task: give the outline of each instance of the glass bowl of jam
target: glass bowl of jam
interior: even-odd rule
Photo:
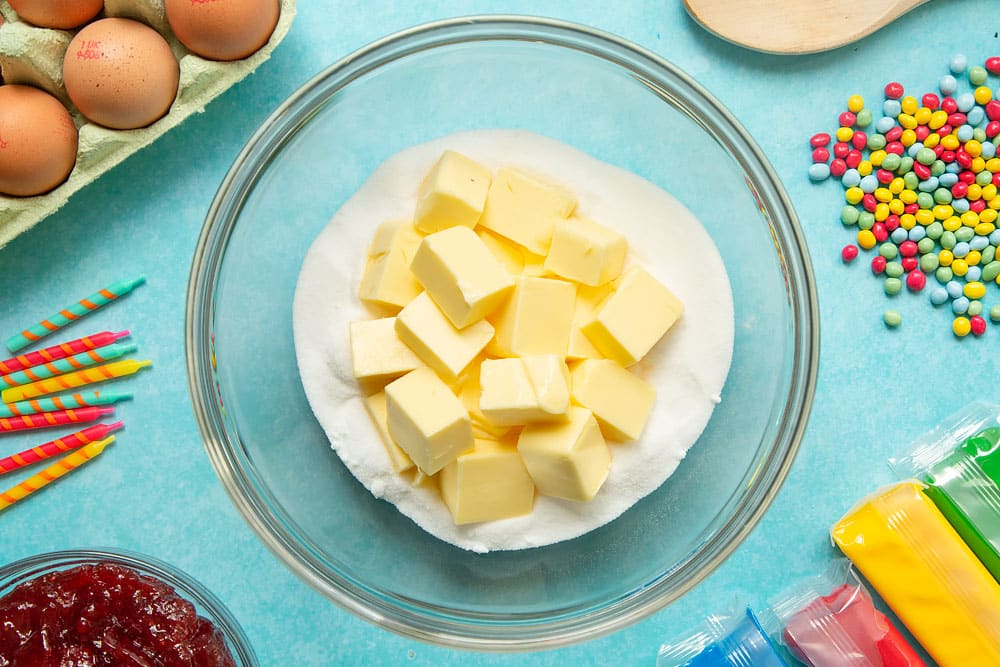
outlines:
[[[366,46],[317,75],[279,107],[250,140],[225,178],[209,211],[192,261],[186,309],[186,356],[193,408],[210,460],[232,501],[262,541],[289,569],[335,603],[375,625],[424,642],[475,650],[538,650],[580,642],[621,629],[669,605],[713,572],[744,540],[773,501],[795,458],[813,400],[819,355],[819,315],[814,280],[802,229],[776,172],[740,122],[695,80],[659,56],[607,33],[554,20],[503,16],[453,19],[416,27]],[[700,220],[721,258],[732,289],[734,333],[730,371],[706,426],[669,479],[613,520],[576,538],[534,547],[476,553],[436,538],[356,479],[337,455],[306,397],[293,338],[293,306],[298,278],[311,243],[379,165],[405,149],[455,133],[515,128],[555,139],[640,176],[670,193]],[[337,425],[341,439],[378,438],[363,411]],[[325,334],[347,338],[347,316]],[[339,229],[343,248],[351,234]],[[364,248],[351,261],[364,262]]]
[[[165,562],[143,555],[121,550],[97,549],[57,551],[33,556],[0,567],[0,667],[32,666],[154,664],[163,667],[258,667],[258,660],[239,624],[219,599],[194,579]]]

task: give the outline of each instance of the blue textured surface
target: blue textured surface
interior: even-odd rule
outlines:
[[[147,553],[184,568],[220,596],[241,621],[264,665],[391,664],[653,664],[659,643],[698,623],[704,615],[748,604],[759,607],[794,580],[820,571],[834,554],[826,530],[859,497],[891,479],[885,460],[904,444],[976,396],[997,399],[997,326],[983,339],[956,340],[949,331],[950,313],[930,307],[926,295],[900,294],[891,303],[905,318],[899,330],[888,331],[881,318],[889,303],[863,260],[844,267],[838,252],[852,238],[839,224],[840,185],[808,183],[808,136],[832,128],[850,93],[862,93],[876,109],[884,82],[895,78],[917,94],[934,88],[955,51],[962,50],[973,64],[1000,52],[996,14],[984,17],[988,4],[941,0],[925,5],[865,41],[829,53],[793,58],[756,54],[722,42],[693,23],[678,0],[655,3],[559,2],[369,2],[360,10],[355,3],[302,1],[293,29],[269,62],[197,115],[78,194],[67,207],[0,251],[0,333],[6,336],[61,305],[115,279],[145,272],[149,284],[68,331],[79,335],[103,329],[131,328],[143,358],[153,358],[156,367],[121,385],[137,397],[117,410],[128,426],[121,442],[93,466],[0,515],[0,563],[59,548],[108,545]],[[245,140],[277,104],[319,70],[354,49],[395,30],[438,18],[492,12],[545,15],[583,23],[623,36],[671,60],[701,82],[734,112],[762,147],[786,185],[806,233],[816,273],[822,317],[822,347],[818,391],[805,441],[785,486],[762,522],[732,557],[678,603],[621,632],[572,648],[514,656],[482,655],[435,648],[392,635],[348,615],[300,582],[265,550],[231,505],[206,459],[190,409],[185,372],[183,334],[185,292],[191,256],[206,211],[220,181]],[[3,436],[0,453],[6,455],[43,439],[37,436]],[[831,30],[829,17],[817,16],[817,30]]]

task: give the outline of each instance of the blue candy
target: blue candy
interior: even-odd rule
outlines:
[[[950,188],[958,182],[958,175],[951,172],[947,172],[939,177],[939,185],[943,187]]]
[[[970,205],[967,199],[963,198],[959,198],[953,200],[951,204],[955,212],[960,213],[966,212],[970,209]]]
[[[974,250],[981,251],[990,245],[989,239],[985,236],[980,235],[976,235],[969,243],[970,250]]]
[[[967,92],[960,95],[956,98],[957,107],[960,112],[965,113],[969,112],[976,105],[973,93]]]
[[[983,121],[985,117],[985,113],[983,108],[979,106],[976,106],[967,112],[967,122],[974,127],[980,125]]]
[[[929,296],[931,303],[938,306],[943,304],[948,301],[949,297],[947,290],[941,287],[937,287],[932,290]]]
[[[952,301],[952,308],[953,312],[957,315],[961,315],[967,312],[968,308],[970,302],[968,298],[964,296],[960,296]]]
[[[989,159],[996,156],[996,145],[991,142],[987,141],[988,142],[982,142],[981,147],[981,156],[985,159]]]
[[[942,77],[939,83],[939,88],[942,94],[950,96],[952,94],[957,90],[957,81],[955,77],[949,74]]]
[[[902,227],[898,227],[891,233],[890,237],[892,241],[898,245],[909,239],[907,230],[903,229]]]
[[[845,188],[850,187],[855,187],[859,185],[861,181],[861,177],[857,169],[850,168],[852,169],[847,169],[841,178],[842,183]]]
[[[967,242],[958,242],[952,249],[953,255],[958,258],[963,258],[967,256],[970,250],[970,244]]]
[[[950,59],[949,68],[952,73],[956,75],[959,75],[963,74],[968,66],[968,58],[963,54],[956,54]]]
[[[893,118],[897,117],[901,111],[901,105],[898,100],[890,99],[886,99],[883,103],[883,112],[885,116],[889,116]]]
[[[895,122],[894,118],[887,116],[883,116],[876,121],[875,126],[876,131],[881,134],[884,134],[890,130],[895,126]]]
[[[982,276],[982,271],[981,267],[977,265],[978,266],[969,266],[965,278],[967,282],[975,282],[979,281]]]
[[[918,242],[923,239],[926,235],[926,231],[924,227],[919,225],[915,225],[912,229],[909,230],[908,235],[909,240],[914,242]]]
[[[880,185],[877,178],[874,174],[870,174],[861,178],[859,185],[862,191],[866,193],[873,193]]]
[[[945,284],[945,288],[950,298],[955,299],[960,298],[963,294],[963,286],[960,282],[955,280],[952,280]]]
[[[824,163],[815,163],[809,166],[808,173],[809,177],[811,180],[816,182],[824,180],[830,176],[830,169],[828,165]]]
[[[964,143],[972,139],[973,137],[974,129],[971,125],[967,124],[963,124],[957,128],[956,135],[959,140]]]

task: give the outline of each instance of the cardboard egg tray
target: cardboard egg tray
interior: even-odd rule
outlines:
[[[63,84],[62,65],[65,52],[74,32],[39,28],[21,21],[6,0],[0,0],[0,70],[5,84],[29,84],[45,90],[59,99],[69,110],[79,130],[79,145],[77,162],[67,181],[47,194],[23,198],[0,195],[0,247],[63,206],[71,195],[140,149],[148,145],[192,114],[203,111],[206,104],[252,72],[267,59],[288,32],[295,14],[295,0],[281,0],[281,13],[276,27],[269,41],[259,50],[243,60],[228,62],[211,61],[192,54],[174,37],[166,19],[163,0],[105,0],[105,11],[96,18],[119,17],[136,19],[151,26],[164,36],[180,64],[180,78],[177,96],[168,114],[150,126],[133,130],[113,130],[88,122],[70,102]]]

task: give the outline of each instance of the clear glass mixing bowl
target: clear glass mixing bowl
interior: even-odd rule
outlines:
[[[735,549],[762,516],[789,470],[803,432],[812,399],[818,360],[818,313],[811,267],[794,210],[764,155],[732,115],[695,82],[668,62],[619,38],[576,25],[534,18],[478,17],[433,23],[400,33],[364,48],[326,69],[285,102],[254,135],[227,175],[209,211],[193,261],[188,292],[186,334],[189,379],[195,413],[212,463],[234,503],[267,546],[294,572],[338,605],[384,628],[426,641],[465,648],[496,650],[535,649],[567,644],[619,629],[664,607],[704,578]],[[672,478],[615,521],[578,539],[530,550],[477,555],[435,540],[388,504],[371,496],[341,464],[310,411],[295,368],[291,307],[299,266],[313,238],[380,162],[403,148],[455,131],[491,127],[523,128],[553,137],[642,176],[675,195],[700,218],[718,246],[732,282],[736,323],[734,359],[721,402],[706,429]]]

